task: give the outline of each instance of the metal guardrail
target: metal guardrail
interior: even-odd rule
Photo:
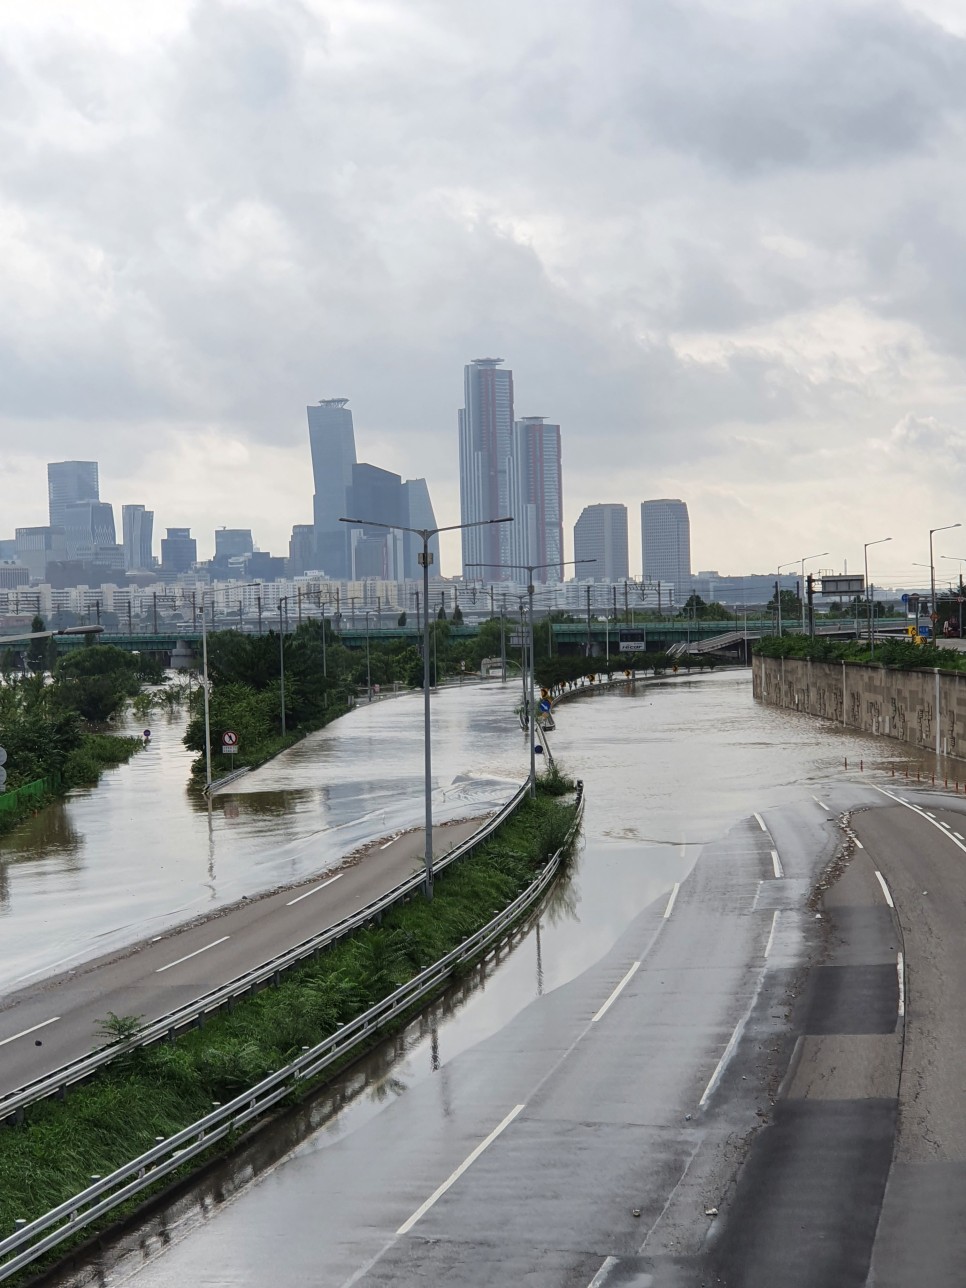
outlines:
[[[180,1031],[201,1024],[206,1016],[241,996],[269,982],[277,984],[283,973],[365,925],[377,920],[391,908],[408,899],[425,885],[425,875],[420,871],[393,887],[358,911],[229,981],[145,1025],[129,1039],[107,1045],[72,1061],[0,1097],[0,1123],[20,1120],[25,1108],[35,1102],[55,1095],[62,1097],[68,1087],[86,1078],[118,1057],[136,1048],[175,1036]],[[502,808],[473,834],[447,854],[434,861],[434,872],[438,873],[479,846],[516,810],[528,793],[528,784],[524,782]]]
[[[272,1074],[253,1087],[95,1183],[0,1242],[0,1282],[10,1277],[108,1212],[148,1188],[237,1129],[246,1125],[346,1054],[444,983],[461,963],[475,956],[503,934],[549,886],[578,831],[583,811],[583,790],[579,783],[576,815],[563,844],[548,861],[537,878],[522,894],[478,932],[360,1016],[346,1024],[284,1068]]]

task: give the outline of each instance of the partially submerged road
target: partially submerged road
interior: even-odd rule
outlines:
[[[963,1116],[955,1101],[965,1032],[943,1030],[945,1012],[966,985],[954,930],[962,911],[966,807],[950,798],[920,814],[841,768],[845,754],[872,764],[879,745],[748,704],[742,683],[720,676],[577,701],[560,712],[554,749],[587,784],[586,848],[570,888],[562,887],[516,950],[487,972],[485,993],[460,986],[458,1006],[439,1008],[334,1089],[286,1120],[278,1134],[289,1152],[278,1156],[268,1133],[111,1251],[96,1269],[104,1284],[172,1288],[176,1285],[386,1285],[527,1283],[538,1288],[725,1285],[735,1288],[857,1288],[959,1282]],[[935,998],[922,981],[931,956]],[[809,897],[824,872],[819,904]]]
[[[86,963],[62,975],[24,986],[0,1001],[0,1095],[21,1087],[106,1042],[100,1027],[110,1013],[150,1022],[240,975],[351,915],[418,870],[423,864],[424,830],[417,829],[374,845],[356,861],[292,887],[247,901],[193,924],[137,944],[125,952]],[[479,829],[479,818],[436,828],[433,847],[438,858]]]

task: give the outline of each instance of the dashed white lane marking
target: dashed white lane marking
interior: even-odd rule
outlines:
[[[880,885],[887,903],[890,908],[894,908],[894,902],[888,884],[880,871],[876,870],[875,875]]]
[[[935,819],[935,814],[929,811],[924,811],[930,819]]]
[[[943,820],[938,820],[941,827],[951,830],[951,825],[947,822]]]
[[[774,875],[776,879],[782,879],[784,875],[782,863],[776,849],[771,849],[771,856],[773,865]]]
[[[286,906],[292,906],[312,894],[332,884],[343,876],[343,873],[339,873],[320,884],[301,894],[292,900],[287,902]]]
[[[669,918],[673,909],[681,884],[676,882],[673,887],[663,915],[665,920]]]
[[[721,1077],[735,1050],[742,1033],[752,1013],[762,986],[767,967],[763,966],[759,973],[757,981],[746,1011],[737,1023],[729,1040],[699,1101],[699,1108],[703,1108],[716,1088]]]
[[[525,1106],[519,1103],[512,1109],[495,1129],[486,1137],[430,1196],[396,1231],[397,1235],[406,1234],[464,1173],[473,1163],[519,1114]]]
[[[813,798],[816,802],[822,809],[827,811],[829,807],[821,800],[813,794]]]
[[[960,840],[966,840],[963,835],[957,832],[953,832],[953,835]]]
[[[201,948],[157,969],[154,973],[161,973],[182,963],[226,941],[230,936],[226,935]]]
[[[617,1258],[613,1256],[608,1256],[590,1282],[587,1288],[602,1288],[609,1275],[611,1270],[617,1263]]]
[[[773,944],[780,912],[776,910],[773,915],[771,928],[764,952],[763,956],[767,959]]]
[[[858,838],[853,836],[853,841],[856,848],[861,850],[865,848],[862,843],[858,839]]]
[[[936,820],[930,816],[928,812],[916,805],[883,788],[873,785],[874,789],[885,795],[890,799],[902,804],[923,818],[931,825],[935,827],[966,854],[966,842],[961,838],[957,839],[958,834],[953,834],[941,828]]]
[[[904,957],[901,951],[897,955],[898,1002],[898,1013],[899,1017],[903,1017],[905,1012],[905,989],[904,966]]]
[[[756,812],[753,816],[757,821],[762,831],[767,834],[768,830],[760,814]]]
[[[57,1021],[61,1018],[56,1016],[51,1018],[4,1039],[0,1040],[0,1047],[5,1045],[39,1030]]]
[[[635,961],[631,967],[615,988],[601,1007],[592,1017],[592,1022],[596,1022],[600,1020],[623,990],[640,967],[642,961]]]

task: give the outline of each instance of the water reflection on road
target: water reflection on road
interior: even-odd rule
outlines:
[[[108,772],[96,789],[75,791],[0,839],[0,990],[89,956],[111,951],[241,897],[304,878],[333,865],[359,845],[422,821],[422,698],[415,694],[359,708],[217,794],[210,805],[186,790],[192,754],[182,744],[184,716],[154,715],[151,742],[126,765]],[[433,701],[435,815],[440,821],[486,812],[506,799],[526,772],[525,749],[513,708],[517,691],[497,685],[443,690]],[[126,732],[140,732],[141,724],[132,723]]]
[[[698,678],[679,677],[582,696],[560,707],[552,746],[556,757],[588,787],[584,839],[572,873],[552,890],[545,905],[494,960],[482,963],[407,1029],[383,1044],[334,1085],[285,1117],[237,1158],[216,1169],[133,1236],[127,1255],[99,1281],[107,1285],[136,1282],[139,1288],[172,1288],[181,1283],[250,1285],[302,1283],[297,1257],[289,1267],[278,1248],[308,1247],[314,1260],[318,1254],[299,1215],[324,1212],[332,1183],[327,1150],[350,1136],[373,1184],[373,1204],[378,1211],[379,1152],[366,1155],[366,1140],[381,1137],[361,1130],[425,1080],[440,1076],[439,1104],[431,1112],[445,1114],[447,1100],[464,1092],[473,1065],[455,1057],[502,1029],[535,999],[574,979],[603,957],[635,918],[687,875],[703,844],[721,838],[740,820],[756,812],[807,799],[819,784],[839,778],[862,757],[867,775],[909,755],[909,749],[837,730],[831,725],[754,704],[749,673],[732,671]],[[419,1117],[412,1097],[405,1101],[414,1157],[437,1127]],[[358,1212],[358,1231],[340,1233],[363,1244],[371,1212]],[[325,1266],[314,1261],[313,1282],[328,1283]],[[539,1023],[534,1022],[534,1042],[550,1040]]]

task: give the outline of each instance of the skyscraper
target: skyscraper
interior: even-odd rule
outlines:
[[[349,543],[347,525],[339,523],[341,517],[351,517],[349,507],[352,471],[356,458],[352,413],[347,408],[348,398],[323,399],[318,405],[307,407],[307,411],[314,484],[313,514],[318,567],[334,580],[349,577]]]
[[[402,481],[399,475],[367,463],[357,463],[352,466],[351,500],[349,504],[349,516],[376,520],[378,524],[404,525],[407,517],[404,513]],[[350,528],[350,576],[354,579],[372,578],[394,580],[401,579],[403,556],[402,533],[397,529],[371,525]]]
[[[99,551],[116,545],[116,533],[113,508],[109,503],[89,499],[69,502],[62,506],[63,522],[67,535],[68,558],[72,560],[89,561],[94,559]]]
[[[691,566],[690,545],[690,524],[686,503],[679,499],[660,498],[642,502],[641,509],[643,574],[646,580],[672,584],[674,588],[674,602],[678,605],[684,604],[690,593]]]
[[[425,478],[406,480],[402,485],[406,527],[427,530],[434,529],[437,525],[436,518]],[[422,549],[422,541],[414,534],[407,532],[403,533],[404,550],[404,578],[416,580],[422,576],[422,571],[418,563],[418,556]],[[438,535],[429,539],[429,549],[433,556],[431,576],[440,576],[440,553]]]
[[[153,524],[154,512],[146,510],[145,506],[141,504],[122,505],[122,527],[125,569],[129,571],[141,571],[150,570],[153,566]]]
[[[190,528],[180,527],[169,528],[166,536],[161,542],[161,558],[163,570],[169,574],[178,574],[188,571],[197,559],[197,549],[195,539],[191,537]]]
[[[559,425],[547,423],[542,416],[530,416],[514,422],[509,469],[509,509],[505,512],[513,516],[514,523],[506,525],[509,544],[510,565],[535,565],[534,581],[542,583],[561,580],[563,553],[561,446]],[[515,572],[516,580],[522,580],[522,574]]]
[[[628,534],[628,515],[626,506],[617,503],[588,505],[582,511],[574,528],[574,560],[593,559],[595,563],[576,568],[576,576],[580,579],[590,578],[594,580],[615,582],[626,579],[629,575]]]
[[[500,369],[500,358],[479,358],[464,367],[464,405],[459,414],[460,494],[462,523],[471,523],[510,515],[509,470],[513,431],[513,371]],[[464,529],[461,534],[464,577],[480,575],[496,580],[513,579],[514,573],[506,567],[511,563],[509,523],[489,527]],[[493,565],[490,569],[472,568],[474,564]]]
[[[98,463],[87,461],[64,461],[47,464],[50,527],[65,527],[66,506],[72,503],[99,500]]]

